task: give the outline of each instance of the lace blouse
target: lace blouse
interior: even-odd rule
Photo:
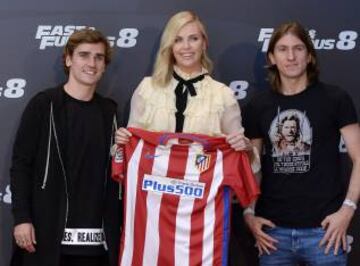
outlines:
[[[202,81],[194,83],[195,90],[197,95],[193,96],[188,95],[187,105],[184,114],[185,118],[184,121],[183,132],[206,134],[212,136],[226,135],[238,131],[242,131],[240,108],[231,89],[225,85],[212,79],[208,74]],[[175,115],[176,111],[176,98],[174,90],[178,82],[175,78],[172,78],[168,85],[162,88],[153,86],[151,77],[145,77],[139,85],[132,96],[130,116],[128,126],[141,128],[152,131],[163,131],[174,132],[176,124]],[[198,75],[188,75],[176,69],[177,74],[186,80],[193,78]],[[202,73],[207,71],[203,69]]]

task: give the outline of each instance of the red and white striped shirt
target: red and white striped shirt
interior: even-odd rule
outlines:
[[[132,136],[128,144],[123,147],[119,147],[113,159],[112,174],[115,179],[121,181],[124,185],[124,224],[121,242],[120,258],[119,265],[123,266],[130,265],[168,266],[175,265],[227,265],[227,254],[230,226],[231,188],[243,206],[250,204],[259,194],[259,190],[252,172],[246,152],[236,152],[226,143],[224,138],[217,138],[195,134],[157,133],[131,128]],[[182,139],[189,139],[193,141],[183,143]]]

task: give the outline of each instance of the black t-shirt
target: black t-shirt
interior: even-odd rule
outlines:
[[[299,94],[287,96],[268,90],[263,92],[252,99],[243,110],[244,123],[246,134],[249,138],[263,138],[264,152],[262,159],[262,181],[261,185],[262,193],[257,203],[256,214],[271,220],[277,225],[288,227],[318,227],[325,216],[336,211],[341,206],[346,190],[340,171],[340,156],[339,151],[340,129],[345,126],[357,122],[356,111],[348,93],[338,88],[318,83],[308,87]]]
[[[96,94],[90,101],[81,101],[73,98],[66,94],[66,122],[67,126],[66,133],[66,154],[65,165],[68,185],[69,203],[68,216],[66,228],[72,228],[101,229],[103,220],[102,216],[104,189],[106,180],[105,169],[106,169],[107,155],[105,144],[105,133],[102,110],[97,102]],[[63,245],[62,252],[67,254],[96,255],[103,253],[105,248],[101,245],[97,246],[83,246]]]

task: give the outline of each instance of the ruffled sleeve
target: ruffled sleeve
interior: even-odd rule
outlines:
[[[225,135],[239,131],[244,132],[242,125],[241,113],[240,108],[232,90],[229,87],[225,86],[221,89],[223,89],[223,98],[222,96],[223,101],[224,109],[222,113],[221,121],[221,125],[222,131]]]
[[[172,91],[167,88],[154,88],[151,77],[145,77],[141,82],[135,91],[132,97],[130,115],[128,126],[136,127],[153,131],[174,131],[175,119],[175,113],[176,109],[174,105],[174,95]]]
[[[184,113],[186,118],[185,120],[184,131],[207,134],[213,136],[224,135],[241,129],[241,120],[240,109],[231,89],[222,83],[216,81],[209,76],[207,76],[203,81],[195,84],[197,93],[197,97],[190,97],[187,108]]]
[[[148,83],[147,77],[145,77],[140,83],[134,92],[131,99],[130,114],[128,123],[127,127],[135,127],[144,128],[141,122],[139,121],[143,120],[142,118],[144,115],[145,111],[145,107],[146,91],[144,88],[146,88],[146,84]]]
[[[244,129],[242,125],[242,120],[240,107],[237,102],[236,98],[234,96],[233,91],[229,87],[225,87],[223,95],[224,105],[225,106],[221,121],[222,132],[227,135],[235,132],[239,132],[244,133]],[[255,146],[253,148],[251,159],[251,168],[254,173],[258,173],[261,169],[259,152]]]

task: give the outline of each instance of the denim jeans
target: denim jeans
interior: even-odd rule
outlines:
[[[347,253],[341,247],[338,251],[338,255],[334,255],[334,250],[332,247],[327,255],[324,253],[325,247],[319,247],[320,240],[324,237],[325,231],[321,228],[294,229],[290,228],[277,227],[270,229],[266,229],[265,232],[279,241],[276,245],[277,250],[270,253],[270,255],[264,254],[260,256],[259,260],[261,266],[275,265],[278,266],[295,266],[300,264],[298,263],[304,263],[300,265],[318,266],[316,265],[329,266],[345,266],[347,261]]]

